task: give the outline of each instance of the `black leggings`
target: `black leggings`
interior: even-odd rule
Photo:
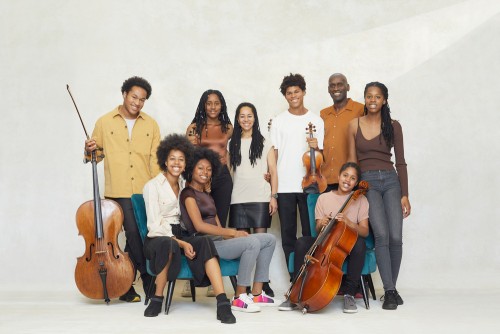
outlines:
[[[226,227],[226,223],[229,211],[233,186],[232,178],[226,165],[224,165],[220,172],[217,176],[212,178],[211,191],[211,195],[214,200],[216,207],[218,217],[220,221],[222,227]]]

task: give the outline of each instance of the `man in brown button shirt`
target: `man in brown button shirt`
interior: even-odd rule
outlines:
[[[328,87],[328,91],[333,100],[333,105],[320,111],[320,115],[324,122],[324,132],[325,130],[323,156],[324,154],[324,163],[322,166],[322,175],[327,178],[328,186],[327,191],[336,189],[338,185],[338,178],[340,167],[347,161],[348,145],[347,129],[350,121],[355,118],[363,116],[364,112],[364,105],[347,98],[347,93],[350,89],[347,79],[342,73],[336,73],[329,76]]]

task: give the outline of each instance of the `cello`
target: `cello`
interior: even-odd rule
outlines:
[[[327,224],[320,231],[317,238],[305,256],[304,263],[297,274],[285,296],[293,303],[300,305],[303,313],[318,311],[328,305],[337,293],[341,283],[343,274],[342,269],[342,265],[357,241],[358,236],[357,232],[342,221],[338,221],[332,217]],[[359,195],[364,195],[368,190],[368,182],[362,180],[358,186],[358,190],[351,193],[337,214],[345,211],[349,204],[358,199]]]
[[[302,181],[302,186],[304,193],[309,194],[315,194],[322,193],[326,190],[327,186],[327,180],[321,174],[321,166],[323,162],[323,158],[322,154],[316,154],[315,150],[314,148],[310,148],[309,152],[305,152],[302,158],[303,164],[307,171]],[[310,138],[314,137],[313,133],[316,131],[315,127],[310,121],[307,129]]]
[[[103,299],[108,305],[111,298],[116,298],[126,293],[132,285],[135,274],[133,265],[127,253],[121,251],[117,241],[117,237],[121,230],[123,222],[123,213],[121,208],[115,201],[100,198],[97,171],[97,156],[96,151],[92,151],[91,158],[93,177],[93,199],[82,204],[77,210],[76,219],[79,232],[85,239],[85,254],[78,258],[75,270],[75,281],[78,289],[85,296],[92,299]],[[67,89],[78,114],[86,136],[89,139],[86,129],[68,85]],[[102,147],[97,149],[102,152]],[[103,158],[102,153],[98,158]]]

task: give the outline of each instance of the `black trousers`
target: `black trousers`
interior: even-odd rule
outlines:
[[[212,178],[211,191],[211,195],[214,200],[216,206],[217,214],[219,218],[222,227],[226,227],[227,220],[230,206],[233,184],[231,176],[229,171],[226,165],[224,165],[219,174]]]
[[[364,264],[366,249],[365,239],[359,236],[356,242],[348,257],[349,261],[346,277],[344,284],[345,288],[344,293],[354,296],[356,294],[359,283],[362,270]],[[303,237],[297,240],[295,247],[294,268],[294,277],[296,276],[304,262],[304,258],[307,253],[317,238],[310,237]]]
[[[310,236],[311,234],[307,204],[307,194],[301,193],[278,193],[278,210],[282,240],[282,245],[286,261],[288,268],[289,257],[290,253],[294,251],[296,240],[297,242],[297,208],[298,206],[303,236]]]
[[[121,207],[123,211],[124,216],[123,227],[125,231],[126,241],[125,252],[127,252],[135,268],[135,269],[139,271],[141,275],[147,274],[146,263],[145,256],[143,250],[143,245],[137,225],[133,211],[132,203],[130,198],[107,198],[117,202]]]

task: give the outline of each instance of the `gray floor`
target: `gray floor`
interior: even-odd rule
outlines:
[[[406,303],[395,311],[386,311],[381,309],[381,302],[371,300],[371,309],[365,310],[362,300],[357,300],[359,313],[355,314],[343,314],[342,309],[342,297],[337,297],[324,311],[303,315],[300,311],[281,312],[274,308],[263,308],[261,313],[250,314],[235,312],[238,322],[234,325],[224,325],[215,319],[215,298],[204,297],[206,289],[197,289],[197,300],[194,304],[190,299],[179,297],[183,282],[178,282],[169,316],[162,314],[155,318],[144,318],[143,313],[145,307],[142,302],[130,304],[114,300],[107,307],[103,302],[90,300],[80,295],[78,291],[38,291],[34,292],[2,291],[2,297],[0,301],[0,333],[105,333],[215,333],[283,333],[287,331],[291,333],[345,333],[364,332],[373,334],[382,333],[500,333],[500,307],[497,301],[500,296],[500,290],[493,291],[475,290],[454,291],[448,290],[416,291],[412,290],[400,291]]]

